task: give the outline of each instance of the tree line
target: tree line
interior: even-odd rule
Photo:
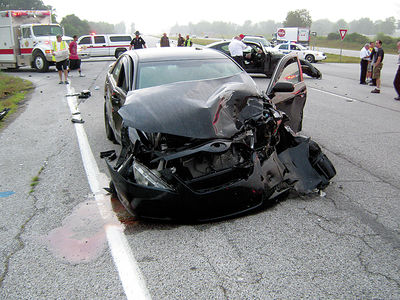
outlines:
[[[400,29],[400,20],[396,20],[393,16],[382,20],[373,21],[368,18],[362,18],[358,20],[354,20],[348,23],[343,19],[333,22],[327,19],[320,19],[313,22],[308,10],[303,9],[293,11],[289,11],[286,18],[283,22],[276,22],[271,20],[254,23],[249,20],[245,21],[243,25],[239,25],[234,23],[220,22],[212,22],[202,21],[196,24],[190,23],[187,25],[181,25],[177,24],[172,27],[170,33],[188,33],[198,35],[209,35],[219,37],[230,37],[239,33],[263,35],[268,38],[272,36],[279,27],[302,27],[309,28],[319,36],[326,36],[330,33],[337,33],[339,29],[348,29],[349,33],[358,33],[364,35],[376,35],[380,33],[392,35],[396,29]]]
[[[270,20],[254,23],[250,20],[245,21],[242,26],[231,22],[213,21],[215,22],[201,21],[196,24],[190,23],[186,25],[173,25],[169,33],[174,34],[181,33],[195,35],[207,35],[217,37],[231,37],[239,33],[263,35],[269,39],[275,33],[277,28],[282,27],[304,27],[309,28],[319,36],[326,36],[332,33],[337,33],[339,29],[343,28],[348,29],[349,33],[358,33],[364,35],[376,35],[380,33],[392,35],[396,29],[400,29],[400,20],[390,17],[383,20],[372,21],[370,18],[362,18],[358,20],[354,20],[348,23],[343,19],[333,22],[327,19],[320,19],[313,22],[308,10],[304,9],[298,9],[287,13],[286,19],[282,22],[278,22]],[[85,35],[92,32],[105,33],[123,33],[128,32],[133,33],[135,30],[135,24],[131,23],[128,29],[123,21],[117,24],[112,24],[104,22],[93,22],[81,19],[73,14],[63,17],[60,23],[64,28],[66,35]],[[49,5],[45,5],[42,0],[0,0],[0,10],[17,9],[52,9],[53,13],[57,11]],[[52,21],[57,22],[56,17],[54,13]]]

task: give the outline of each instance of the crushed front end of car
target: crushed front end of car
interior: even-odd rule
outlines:
[[[301,193],[310,193],[318,189],[324,189],[335,174],[334,167],[315,142],[305,137],[296,136],[285,124],[287,117],[275,108],[275,106],[252,85],[241,81],[233,82],[224,79],[177,83],[131,92],[126,103],[119,112],[124,121],[124,128],[122,132],[122,149],[117,160],[106,159],[112,180],[112,185],[119,199],[131,214],[140,218],[170,220],[208,221],[244,213],[291,190]]]

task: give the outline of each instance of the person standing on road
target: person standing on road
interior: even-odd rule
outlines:
[[[140,33],[141,32],[137,31],[135,33],[135,38],[133,38],[130,44],[129,49],[130,50],[131,50],[133,46],[134,49],[138,49],[147,48],[146,45],[145,41],[143,39],[140,35]]]
[[[234,37],[229,44],[228,47],[232,58],[243,68],[243,50],[245,50],[247,46],[242,41],[242,40],[244,37],[244,35],[242,34],[238,36],[236,36]]]
[[[178,37],[178,41],[177,46],[179,47],[183,47],[185,43],[185,39],[182,37],[180,33],[179,33]]]
[[[59,84],[63,84],[62,78],[62,74],[64,71],[65,84],[69,84],[68,77],[68,62],[69,52],[68,47],[66,42],[62,40],[62,36],[61,35],[57,35],[56,39],[58,40],[52,42],[52,47],[51,51],[52,53],[53,59],[56,63],[56,67],[58,71],[59,77],[60,79]]]
[[[78,39],[77,35],[75,35],[73,36],[73,40],[69,45],[69,53],[70,51],[69,60],[69,70],[75,70],[77,69],[79,73],[79,77],[84,77],[84,75],[82,75],[80,65],[81,67],[81,60],[78,55],[77,48],[77,39]]]
[[[370,42],[369,45],[369,51],[370,55],[368,61],[367,73],[366,78],[367,76],[366,82],[368,83],[372,83],[372,71],[373,67],[372,64],[373,56],[374,46],[374,42]]]
[[[398,63],[398,67],[397,72],[395,76],[394,83],[394,87],[398,95],[398,97],[394,98],[395,100],[400,101],[400,41],[397,42],[397,47],[399,55],[397,65]]]
[[[366,79],[368,64],[370,55],[369,48],[369,43],[366,43],[362,49],[360,51],[360,64],[361,68],[360,79],[360,84],[364,85],[368,84],[366,83]]]
[[[164,33],[160,40],[160,47],[170,47],[170,45],[169,38],[168,38],[166,33]]]
[[[187,47],[192,47],[193,43],[190,37],[189,36],[188,34],[186,37],[185,43],[184,41],[184,46]]]
[[[383,66],[384,52],[382,48],[382,41],[378,39],[375,43],[377,50],[376,61],[374,62],[373,69],[373,74],[372,78],[376,80],[376,87],[375,89],[370,92],[372,93],[380,93],[381,81],[380,77],[382,68]]]

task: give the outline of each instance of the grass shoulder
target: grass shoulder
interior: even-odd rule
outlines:
[[[4,122],[9,116],[17,111],[19,103],[24,100],[26,95],[33,87],[32,82],[13,76],[0,72],[0,111],[6,108],[10,109],[9,113],[0,121],[0,128],[4,127]]]

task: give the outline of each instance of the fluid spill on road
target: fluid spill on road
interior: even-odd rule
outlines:
[[[104,228],[105,222],[101,216],[95,201],[91,200],[80,204],[75,208],[70,216],[66,217],[61,227],[53,229],[47,236],[46,239],[49,250],[57,257],[69,263],[75,264],[88,262],[97,259],[103,252],[107,244],[106,236]]]
[[[48,249],[57,257],[65,262],[73,264],[86,263],[94,260],[101,256],[107,245],[107,239],[104,226],[122,226],[128,229],[138,223],[134,217],[127,212],[117,197],[113,195],[108,201],[111,201],[111,207],[116,216],[118,221],[112,218],[106,218],[100,214],[97,201],[93,199],[82,203],[75,207],[70,215],[64,219],[62,226],[51,230],[45,238]]]

